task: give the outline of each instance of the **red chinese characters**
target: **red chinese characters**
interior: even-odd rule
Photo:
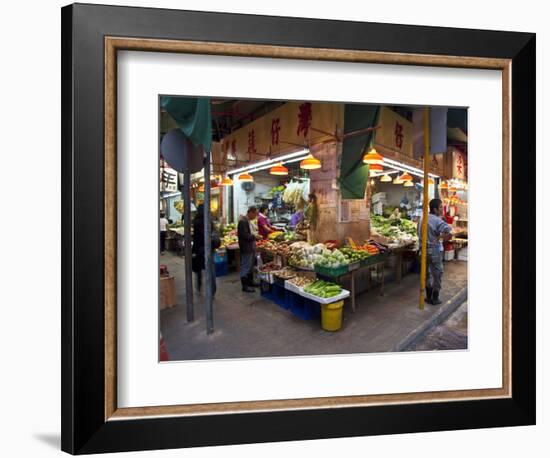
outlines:
[[[464,172],[463,171],[463,159],[461,154],[457,154],[456,157],[456,168],[457,176],[463,176]]]
[[[403,145],[404,134],[403,133],[403,125],[396,121],[395,126],[394,132],[395,138],[395,144],[398,149],[401,149]]]
[[[304,137],[307,137],[309,129],[311,125],[312,117],[312,105],[310,102],[306,102],[299,105],[298,120],[297,135],[303,134]]]
[[[273,120],[272,118],[271,131],[271,146],[275,146],[279,144],[279,133],[281,129],[280,122],[280,118],[274,118]]]
[[[255,132],[256,131],[252,130],[248,132],[248,145],[247,152],[249,156],[249,160],[250,159],[251,155],[256,153],[257,152],[256,147],[256,141]]]

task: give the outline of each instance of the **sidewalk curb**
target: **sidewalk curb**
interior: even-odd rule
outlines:
[[[463,302],[467,300],[467,288],[463,288],[450,299],[440,306],[438,311],[428,320],[420,325],[410,333],[391,350],[393,352],[398,352],[407,351],[420,340],[433,328],[445,321]],[[426,303],[427,308],[431,306]]]

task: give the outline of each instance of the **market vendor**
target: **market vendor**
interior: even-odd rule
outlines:
[[[259,235],[264,239],[267,239],[269,234],[278,230],[275,227],[271,225],[271,223],[267,216],[268,214],[268,205],[263,203],[260,207],[257,219],[258,231]]]
[[[304,214],[303,210],[299,209],[294,213],[292,215],[289,224],[290,227],[294,229],[301,223],[304,218]]]
[[[253,269],[256,253],[256,240],[262,237],[258,235],[255,235],[252,223],[256,218],[258,212],[256,206],[252,206],[248,208],[246,215],[240,217],[238,222],[237,231],[241,259],[240,270],[240,277],[243,292],[254,292],[253,275]]]
[[[427,275],[426,282],[426,302],[433,305],[439,305],[441,302],[439,295],[442,285],[443,265],[443,246],[442,241],[446,241],[450,240],[452,236],[451,232],[452,228],[442,219],[443,209],[442,201],[439,199],[432,199],[429,203],[429,212],[427,226],[427,239],[426,252],[427,260],[426,271]],[[418,228],[419,240],[421,240],[421,231],[422,225],[420,221]]]

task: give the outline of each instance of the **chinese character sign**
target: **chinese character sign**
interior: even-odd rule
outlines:
[[[375,146],[377,145],[410,157],[412,157],[413,153],[412,143],[413,126],[412,122],[399,115],[387,107],[382,106],[380,110],[380,114],[378,123],[381,127],[376,131],[374,140]]]
[[[247,152],[250,160],[252,159],[251,156],[257,152],[256,147],[256,142],[255,131],[251,129],[248,133],[248,147]]]
[[[299,105],[297,135],[303,134],[304,137],[307,137],[309,129],[311,125],[312,119],[312,105],[310,102],[306,102]]]
[[[272,118],[271,131],[271,146],[275,146],[279,145],[279,133],[281,129],[280,120],[280,118],[274,118],[273,120]]]
[[[173,169],[168,167],[164,161],[161,161],[160,174],[160,191],[165,192],[174,192],[178,191],[177,186],[178,181],[177,176],[177,171]]]
[[[466,158],[464,154],[458,151],[454,150],[452,153],[452,174],[453,178],[465,180],[467,179],[467,169]]]

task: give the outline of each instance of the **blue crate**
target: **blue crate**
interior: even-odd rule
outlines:
[[[283,308],[288,309],[290,308],[290,305],[287,300],[286,294],[287,290],[283,287],[279,285],[275,284],[272,284],[273,299],[275,303]]]
[[[217,277],[219,277],[224,276],[228,274],[228,265],[227,261],[223,261],[225,262],[214,262],[216,278]]]
[[[260,292],[261,296],[268,300],[273,301],[274,299],[274,295],[272,289],[271,284],[261,279],[260,284]]]
[[[299,295],[291,291],[287,290],[287,301],[290,306],[290,310],[293,314],[299,318],[304,320],[308,320],[315,319],[320,317],[320,304],[316,302]]]

